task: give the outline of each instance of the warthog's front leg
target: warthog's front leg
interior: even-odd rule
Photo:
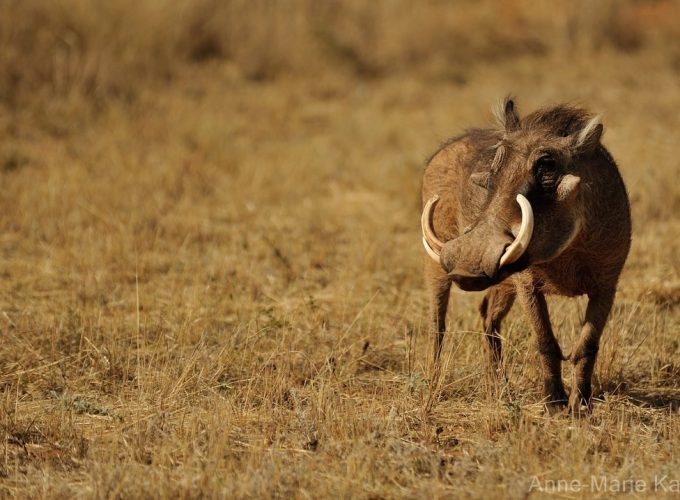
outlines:
[[[577,414],[584,412],[588,412],[592,409],[591,402],[592,391],[591,384],[591,379],[599,348],[599,341],[614,300],[615,290],[611,289],[604,292],[589,294],[589,300],[580,336],[570,358],[573,365],[573,371],[572,388],[569,403],[569,408],[572,413]]]
[[[502,360],[502,345],[500,333],[501,327],[501,323],[510,310],[515,299],[515,292],[514,288],[502,287],[501,286],[491,288],[483,300],[480,306],[480,312],[483,319],[485,334],[489,346],[490,371],[494,377],[500,376],[504,379],[505,377]]]
[[[561,376],[561,364],[563,357],[560,347],[553,333],[546,301],[544,295],[533,286],[519,286],[518,291],[518,297],[535,332],[537,345],[542,361],[544,382],[543,393],[548,411],[553,412],[567,405],[567,395],[564,388]]]
[[[430,314],[434,336],[434,345],[433,354],[435,365],[438,365],[441,353],[446,327],[446,318],[451,286],[451,280],[441,267],[428,259],[425,263],[425,273],[426,283],[430,299]]]

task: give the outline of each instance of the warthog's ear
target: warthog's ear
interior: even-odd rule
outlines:
[[[510,131],[518,129],[520,125],[520,119],[514,105],[514,100],[508,97],[505,101],[505,126],[507,131]]]
[[[490,172],[476,172],[472,174],[469,179],[472,183],[485,189],[488,189],[488,185],[490,176]]]
[[[600,144],[600,139],[603,132],[603,126],[600,117],[596,116],[587,122],[582,129],[569,136],[572,148],[577,155],[587,155],[594,152]]]
[[[511,132],[518,129],[520,125],[520,118],[516,110],[513,98],[508,95],[500,105],[494,108],[493,112],[497,122],[501,128],[505,129],[506,132]]]

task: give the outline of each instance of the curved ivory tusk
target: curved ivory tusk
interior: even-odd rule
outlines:
[[[517,261],[523,255],[527,248],[532,237],[534,226],[534,220],[533,211],[530,203],[524,195],[518,193],[516,200],[520,206],[522,217],[520,228],[516,237],[512,244],[507,247],[500,260],[499,268]]]
[[[439,255],[444,244],[437,238],[431,225],[432,215],[434,207],[439,200],[439,195],[435,195],[428,200],[424,207],[421,219],[421,227],[423,235],[423,242],[425,249],[430,257],[438,263],[440,263],[440,259]]]
[[[440,256],[432,249],[424,237],[423,236],[422,241],[422,242],[427,253],[433,260],[439,264],[441,264]]]

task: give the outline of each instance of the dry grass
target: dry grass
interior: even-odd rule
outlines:
[[[679,479],[680,389],[680,196],[678,52],[662,35],[675,29],[665,21],[677,2],[627,3],[613,14],[605,8],[588,23],[572,13],[556,20],[548,8],[528,9],[525,2],[508,2],[501,18],[491,2],[424,3],[406,17],[407,1],[389,15],[389,1],[364,10],[358,2],[256,5],[247,17],[240,2],[183,2],[173,11],[166,2],[98,2],[0,2],[0,276],[0,495],[26,497],[363,497],[526,496],[533,479],[642,479],[651,495],[655,475]],[[535,352],[527,325],[517,310],[506,320],[504,334],[510,383],[498,388],[487,378],[476,294],[454,294],[442,379],[432,379],[418,222],[419,190],[423,162],[439,141],[465,127],[491,123],[490,104],[508,92],[516,93],[521,110],[559,101],[578,102],[604,114],[605,142],[620,164],[633,204],[634,242],[597,366],[595,414],[581,422],[542,414]],[[552,317],[566,352],[574,341],[584,301],[552,300]],[[445,41],[465,40],[465,51],[454,51]]]

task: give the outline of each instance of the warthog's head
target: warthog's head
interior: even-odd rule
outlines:
[[[432,212],[439,198],[435,196],[426,203],[422,216],[423,241],[429,256],[438,261],[460,288],[467,291],[482,290],[531,265],[551,261],[569,247],[581,230],[584,210],[579,195],[581,179],[576,173],[578,162],[594,154],[598,149],[602,126],[598,118],[586,114],[560,113],[566,108],[556,108],[554,113],[531,114],[521,121],[515,110],[513,100],[506,99],[497,117],[501,125],[497,142],[489,153],[489,161],[477,165],[468,182],[461,190],[461,210],[481,214],[467,227],[462,229],[458,237],[443,243],[436,236],[431,225]]]

